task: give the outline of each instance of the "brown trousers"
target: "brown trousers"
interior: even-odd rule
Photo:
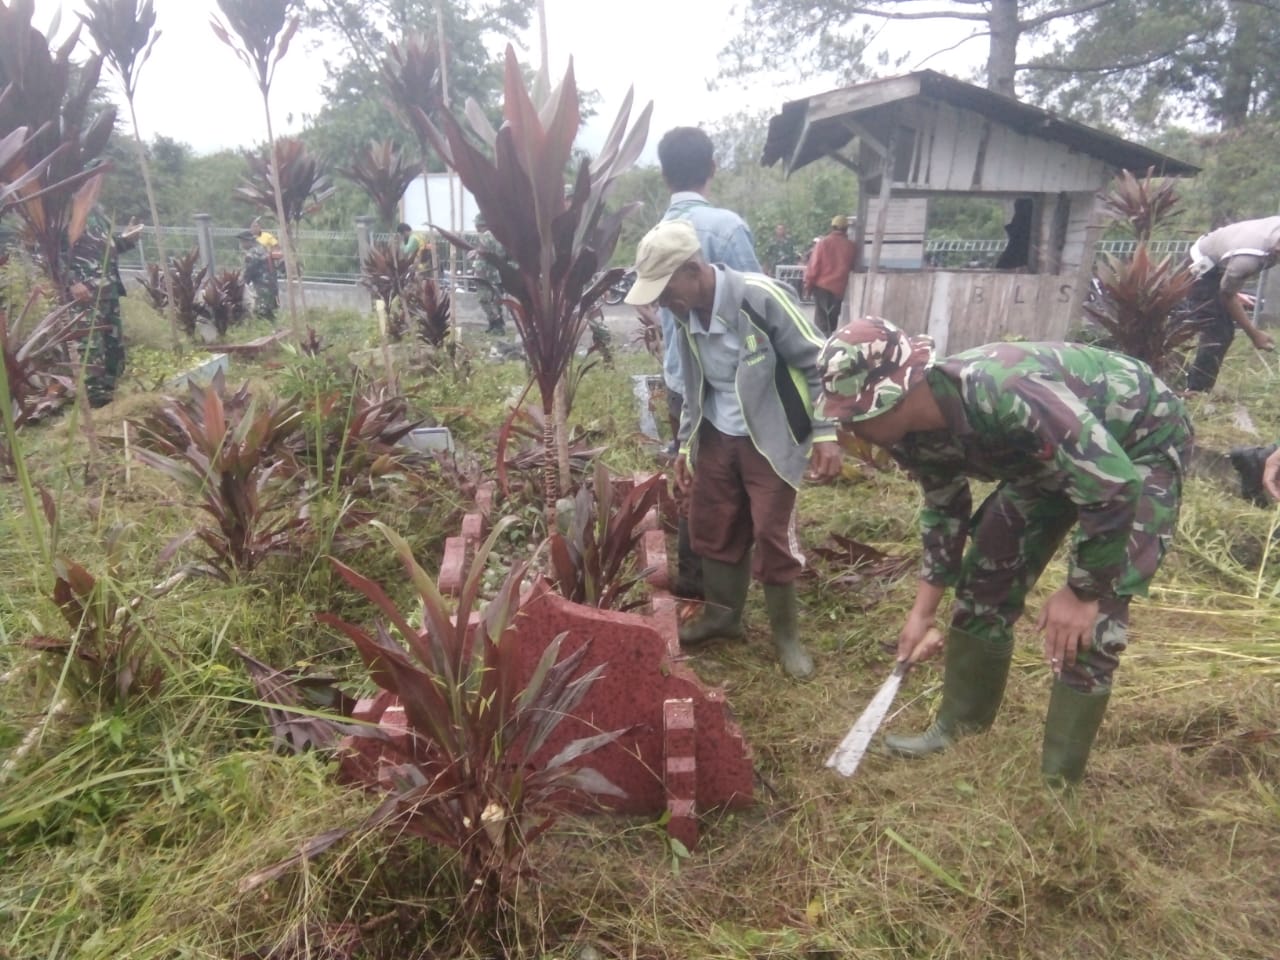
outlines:
[[[690,499],[690,533],[694,552],[700,557],[736,565],[754,544],[753,576],[766,585],[785,585],[797,579],[804,567],[795,532],[796,490],[780,478],[748,437],[732,437],[721,433],[704,420],[698,432],[697,457]]]

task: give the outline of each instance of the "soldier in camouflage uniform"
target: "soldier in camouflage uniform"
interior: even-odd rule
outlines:
[[[479,304],[486,317],[488,333],[500,335],[505,334],[505,309],[502,303],[504,295],[498,270],[489,260],[478,254],[487,253],[506,259],[505,251],[487,227],[486,221],[477,216],[475,225],[480,232],[477,248],[473,253],[473,264],[478,287],[477,294]]]
[[[277,274],[268,250],[250,229],[238,234],[243,257],[242,280],[245,286],[253,291],[253,310],[256,317],[274,322],[279,303]]]
[[[1126,639],[1130,597],[1144,595],[1172,540],[1193,430],[1180,399],[1141,362],[1099,348],[1057,343],[997,343],[935,361],[930,339],[909,337],[886,320],[867,318],[844,326],[828,341],[819,362],[825,388],[819,414],[845,422],[855,435],[884,447],[920,481],[925,501],[922,513],[924,561],[914,606],[899,637],[899,660],[908,660],[933,623],[945,587],[956,588],[947,643],[943,701],[934,723],[919,737],[887,737],[888,748],[901,755],[922,756],[944,749],[958,736],[989,728],[1002,700],[1013,647],[1013,626],[1023,613],[1027,595],[1067,533],[1075,528],[1067,583],[1048,599],[1036,623],[1044,633],[1045,657],[1055,676],[1044,734],[1042,771],[1054,783],[1081,779]],[[973,515],[969,476],[999,484]]]
[[[90,326],[87,351],[86,391],[91,407],[101,407],[112,401],[116,383],[124,371],[126,362],[119,299],[127,293],[118,268],[118,253],[132,249],[142,228],[131,224],[122,234],[112,234],[110,221],[97,208],[88,215],[83,232],[69,248],[67,260],[70,298],[79,305],[92,309],[92,314],[86,313]]]

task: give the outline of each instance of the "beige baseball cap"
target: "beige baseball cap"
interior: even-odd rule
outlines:
[[[637,280],[625,297],[625,302],[632,305],[649,305],[657,300],[676,271],[693,257],[701,252],[701,246],[695,228],[689,220],[673,219],[660,222],[643,237],[638,246],[635,266]]]

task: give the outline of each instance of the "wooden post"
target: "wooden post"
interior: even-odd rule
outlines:
[[[888,208],[891,194],[897,136],[896,125],[890,132],[882,159],[879,201],[867,276],[868,294],[875,277],[879,274],[884,235],[887,225]],[[880,314],[882,306],[882,295],[869,296],[866,308],[869,313]]]
[[[211,215],[204,213],[194,214],[197,230],[197,241],[203,266],[207,269],[209,277],[215,273],[215,263],[211,224]]]

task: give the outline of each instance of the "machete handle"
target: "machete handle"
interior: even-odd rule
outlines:
[[[934,656],[945,647],[945,639],[941,631],[934,627],[929,627],[921,641],[915,646],[905,664],[913,665]]]

